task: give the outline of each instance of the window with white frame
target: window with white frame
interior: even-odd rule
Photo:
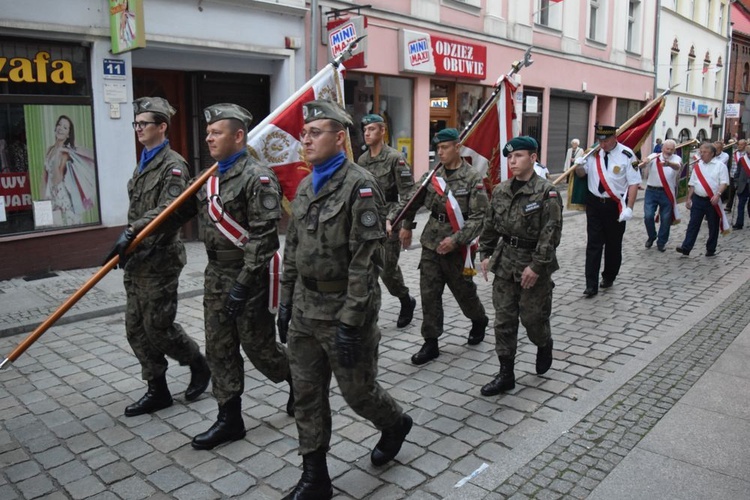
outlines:
[[[691,19],[693,19],[694,13],[694,0],[683,0],[683,8],[681,13],[687,17]]]
[[[562,2],[550,0],[536,0],[535,23],[540,25],[559,30],[562,30]]]
[[[690,94],[691,88],[691,84],[692,74],[694,67],[694,58],[690,57],[688,58],[687,69],[685,75],[686,80],[685,83],[685,92]]]
[[[600,42],[604,42],[605,24],[606,24],[605,17],[605,4],[604,0],[589,0],[588,32],[587,37],[588,39]]]
[[[725,28],[723,19],[726,7],[726,3],[723,2],[718,5],[717,22],[716,31],[721,34],[724,34],[724,28]]]
[[[677,68],[679,52],[672,51],[670,55],[669,81],[669,87],[672,87],[676,82],[676,76],[678,73],[678,66]]]
[[[628,8],[627,46],[627,50],[630,52],[640,52],[640,30],[641,4],[640,0],[630,0]]]

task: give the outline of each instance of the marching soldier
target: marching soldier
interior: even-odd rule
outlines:
[[[377,382],[377,357],[380,334],[377,322],[381,296],[378,281],[378,268],[382,262],[384,200],[376,180],[363,168],[347,160],[345,155],[346,127],[353,126],[350,116],[336,103],[319,100],[309,102],[303,106],[304,125],[301,136],[305,157],[313,166],[313,172],[300,183],[294,200],[285,245],[281,304],[279,310],[278,325],[281,336],[288,335],[289,353],[296,397],[295,414],[299,438],[299,451],[303,459],[303,473],[295,488],[285,499],[330,499],[333,494],[326,461],[332,430],[328,391],[332,373],[336,378],[344,398],[356,413],[372,422],[383,434],[371,454],[371,462],[377,466],[385,465],[396,456],[412,426],[412,420]]]
[[[439,356],[438,338],[443,332],[443,315],[442,294],[447,283],[462,311],[473,322],[468,338],[468,345],[477,345],[484,339],[486,327],[489,321],[484,308],[478,297],[476,285],[473,281],[473,268],[469,270],[473,256],[469,247],[480,233],[488,201],[481,175],[460,157],[459,135],[456,129],[450,128],[438,131],[434,140],[441,163],[431,183],[419,193],[406,214],[406,220],[411,220],[420,206],[424,205],[432,214],[421,236],[422,252],[419,266],[421,298],[424,318],[421,331],[425,341],[419,352],[412,356],[412,364],[421,365]],[[408,199],[404,199],[390,213],[386,222],[386,231],[390,235],[393,229],[390,223],[407,204]],[[401,227],[399,236],[402,244],[405,248],[411,245],[412,230]],[[460,225],[453,214],[459,210],[464,224]]]
[[[369,149],[359,157],[357,163],[368,170],[376,179],[385,197],[386,208],[389,212],[399,201],[399,197],[406,199],[414,184],[412,173],[409,167],[400,153],[383,142],[383,138],[385,131],[385,124],[383,118],[376,114],[370,114],[363,117],[361,122],[363,127],[365,141]],[[409,290],[404,283],[402,272],[398,264],[401,246],[397,233],[388,237],[384,244],[384,265],[381,277],[390,294],[400,300],[401,307],[397,322],[397,328],[405,327],[411,322],[416,304],[416,299],[409,294]],[[413,228],[413,222],[410,220],[402,222],[404,227]]]
[[[512,138],[502,150],[514,177],[498,185],[492,193],[491,207],[487,214],[480,239],[481,267],[486,280],[489,267],[493,273],[493,305],[496,312],[495,321],[496,352],[500,363],[500,373],[490,382],[481,388],[481,395],[489,396],[513,389],[515,385],[514,363],[517,347],[519,316],[531,341],[537,346],[536,374],[545,374],[551,366],[553,349],[550,325],[550,318],[554,283],[550,277],[559,267],[556,257],[556,249],[560,242],[562,226],[562,204],[558,193],[552,184],[537,174],[534,168],[538,147],[536,140],[527,136]]]
[[[126,291],[126,332],[128,341],[142,367],[142,378],[148,382],[148,392],[138,401],[125,409],[125,416],[135,416],[152,412],[171,406],[173,402],[166,380],[167,356],[191,368],[191,380],[185,393],[186,401],[196,400],[206,389],[212,376],[205,359],[198,346],[175,321],[179,275],[186,262],[186,253],[179,236],[179,226],[147,237],[131,255],[125,255],[126,250],[137,233],[160,214],[169,204],[183,192],[189,181],[188,165],[182,157],[171,149],[167,137],[171,117],[177,112],[165,99],[158,97],[143,97],[134,101],[135,120],[133,125],[139,141],[144,147],[140,161],[128,183],[129,203],[127,228],[119,237],[105,262],[119,254],[121,266],[124,270],[124,284]]]

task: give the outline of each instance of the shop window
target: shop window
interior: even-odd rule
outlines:
[[[0,237],[46,230],[76,227],[100,222],[90,84],[88,77],[90,73],[88,51],[80,46],[0,39],[0,49],[6,64],[0,68],[0,175]]]

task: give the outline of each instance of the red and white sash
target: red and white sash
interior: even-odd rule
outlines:
[[[224,211],[223,207],[219,202],[219,180],[218,176],[212,176],[207,183],[207,197],[208,211],[218,230],[235,245],[240,248],[244,247],[249,238],[249,233],[235,220],[230,215]],[[269,288],[269,297],[268,308],[270,312],[274,314],[277,312],[280,300],[280,279],[281,257],[277,250],[269,262],[268,268]]]
[[[720,199],[716,205],[712,205],[720,219],[721,225],[721,230],[722,234],[728,233],[730,229],[730,223],[723,207],[721,200]],[[699,162],[693,167],[697,177],[702,186],[710,198],[713,198],[715,194],[701,171]]]
[[[748,178],[750,178],[750,165],[748,165],[747,161],[747,157],[743,155],[737,162],[745,173]]]
[[[656,159],[657,170],[661,184],[672,206],[672,219],[671,223],[675,224],[680,222],[680,218],[678,210],[678,206],[674,192],[673,187],[669,185],[664,172],[663,162],[660,155]]]
[[[432,184],[439,196],[446,196],[447,198],[445,205],[449,220],[454,233],[459,231],[465,224],[465,220],[457,200],[450,189],[446,191],[446,181],[441,177],[433,176],[432,180]],[[460,248],[464,259],[464,274],[472,276],[476,274],[472,257],[472,252],[478,248],[478,237],[468,245],[464,245]]]
[[[621,215],[624,205],[625,205],[623,197],[615,194],[611,188],[604,173],[601,163],[601,156],[597,153],[596,160],[596,164],[598,176],[601,183],[607,193],[611,199],[617,202],[618,206],[618,211]]]

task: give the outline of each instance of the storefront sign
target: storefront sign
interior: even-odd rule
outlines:
[[[430,35],[430,34],[403,29],[399,32],[400,42],[400,69],[404,71],[476,79],[486,79],[486,66],[487,52],[485,46]]]
[[[740,103],[727,103],[725,110],[725,118],[729,119],[732,118],[740,118]]]
[[[30,209],[32,205],[32,199],[31,190],[28,173],[24,172],[18,173],[6,173],[0,174],[0,196],[4,200],[5,211],[10,212]]]
[[[695,101],[691,99],[683,97],[678,97],[678,114],[683,115],[689,115],[694,116],[697,112],[697,107]]]
[[[366,34],[367,18],[363,16],[355,16],[350,18],[346,17],[335,18],[329,19],[327,23],[329,50],[332,59],[334,59],[347,49],[351,42]],[[345,62],[345,66],[350,69],[357,68],[364,68],[367,66],[366,59],[367,37],[359,42],[352,53],[352,57]]]
[[[708,105],[704,104],[698,104],[697,107],[697,115],[700,117],[705,117],[710,116],[709,108]]]
[[[50,52],[38,51],[33,59],[21,57],[8,57],[0,56],[0,82],[29,83],[75,84],[76,81],[73,76],[73,69],[71,63],[65,60],[51,60]]]
[[[111,43],[112,47],[111,52],[117,54],[146,46],[143,10],[143,0],[109,0],[110,24]]]

